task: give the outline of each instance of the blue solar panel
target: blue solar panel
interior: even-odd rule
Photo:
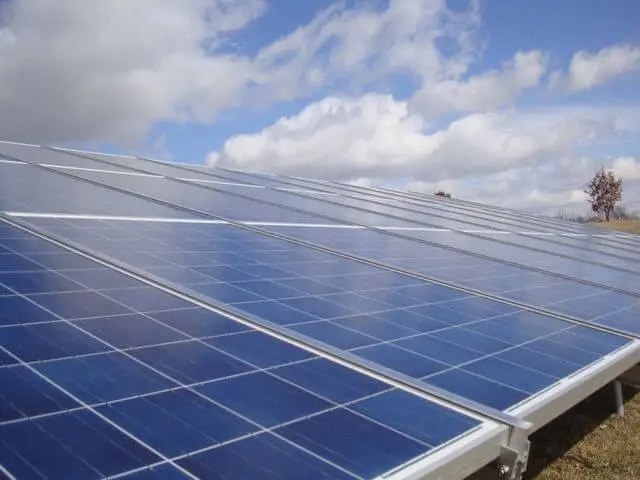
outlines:
[[[627,339],[603,332],[596,332],[559,319],[521,310],[513,306],[375,267],[228,225],[173,225],[165,223],[69,220],[63,224],[64,235],[97,250],[104,248],[113,258],[126,260],[143,252],[165,259],[167,253],[192,252],[211,260],[215,265],[204,267],[192,266],[188,260],[183,265],[175,255],[172,269],[194,270],[209,279],[172,280],[183,287],[321,342],[429,384],[439,386],[497,409],[509,409],[554,384],[567,375],[538,370],[529,360],[519,361],[517,355],[504,360],[500,355],[522,350],[524,359],[539,353],[571,367],[571,374],[601,359],[604,351],[611,353],[628,343]],[[129,234],[154,239],[154,244],[138,241],[102,239],[93,244],[90,237],[75,239],[73,231],[100,233],[107,224],[110,230],[126,229]],[[568,345],[563,336],[568,334],[579,336],[585,331],[593,335],[598,347],[586,343],[578,349]],[[328,286],[340,292],[307,293],[305,282]],[[448,380],[471,376],[473,383]],[[227,253],[233,253],[232,265],[224,264]],[[531,384],[521,385],[522,376],[532,378]],[[511,372],[515,369],[521,373],[504,377],[503,370]],[[283,288],[265,288],[264,282],[270,282]],[[161,278],[159,269],[152,271]],[[212,343],[225,342],[216,338]],[[489,392],[500,391],[500,396]]]
[[[117,211],[121,215],[134,214],[149,216],[178,217],[187,217],[188,215],[173,209],[139,199],[131,198],[112,190],[97,187],[85,182],[81,182],[59,174],[22,164],[2,164],[2,175],[0,175],[0,210],[9,211],[90,214],[112,214]]]
[[[15,478],[97,478],[117,475],[129,478],[188,478],[301,478],[368,478],[378,476],[477,428],[481,422],[457,411],[409,393],[259,331],[244,324],[165,293],[87,259],[67,265],[61,260],[79,256],[8,225],[0,225],[0,245],[12,244],[2,256],[18,256],[29,262],[4,272],[0,333],[0,396],[0,464]],[[35,278],[31,283],[20,276],[26,271]],[[48,281],[53,289],[47,294],[40,292]],[[55,259],[46,265],[39,262],[44,258]]]

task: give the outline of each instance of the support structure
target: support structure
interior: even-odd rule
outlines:
[[[624,403],[622,391],[622,383],[617,380],[613,382],[613,384],[615,397],[616,413],[619,417],[624,417]]]

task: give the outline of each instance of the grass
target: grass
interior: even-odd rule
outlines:
[[[527,471],[523,477],[528,480],[640,480],[640,406],[640,392],[625,387],[625,416],[621,418],[613,414],[614,404],[613,388],[608,385],[537,432],[530,437],[532,445]],[[487,467],[467,480],[492,480],[498,478],[494,468]]]
[[[524,476],[525,480],[640,480],[640,392],[630,388],[624,388],[625,408],[625,416],[621,418],[613,414],[614,406],[614,397],[612,385],[608,385],[529,437],[532,444],[527,471]],[[599,227],[610,228],[632,233],[640,233],[640,220],[612,220],[611,222],[593,223]],[[471,476],[468,480],[492,480],[498,478],[494,469],[488,467]]]
[[[626,232],[640,234],[640,220],[636,219],[631,220],[612,220],[609,222],[596,222],[592,223],[592,225],[605,228],[609,228]]]

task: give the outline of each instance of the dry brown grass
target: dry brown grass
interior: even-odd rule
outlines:
[[[609,228],[626,232],[640,234],[640,220],[635,219],[633,220],[612,220],[609,222],[596,222],[592,223],[592,225],[605,228]]]
[[[640,393],[628,388],[625,389],[625,416],[620,418],[612,414],[614,403],[613,388],[609,385],[564,414],[531,436],[532,447],[527,471],[524,478],[530,480],[640,480]],[[488,468],[472,476],[467,480],[492,480],[498,478],[495,469]]]

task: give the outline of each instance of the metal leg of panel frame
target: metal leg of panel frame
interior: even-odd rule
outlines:
[[[526,470],[528,461],[530,447],[530,443],[528,439],[528,433],[525,429],[519,428],[512,428],[510,439],[508,445],[503,446],[499,458],[499,470],[500,478],[507,480],[521,480],[523,474]]]
[[[616,412],[619,417],[624,417],[624,404],[622,390],[622,383],[619,381],[614,381],[613,384],[614,389],[615,399]]]

